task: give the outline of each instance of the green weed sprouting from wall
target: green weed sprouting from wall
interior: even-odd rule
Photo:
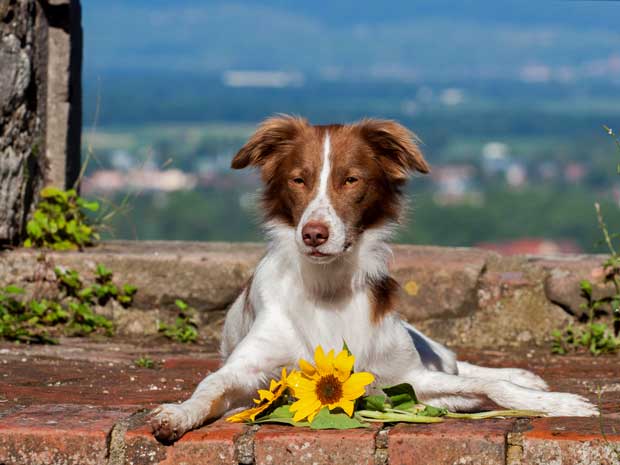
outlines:
[[[95,243],[100,238],[96,228],[88,219],[86,212],[97,212],[99,208],[99,203],[95,201],[88,201],[79,196],[75,188],[65,191],[52,187],[47,187],[42,190],[40,194],[41,199],[31,219],[27,224],[26,229],[27,237],[23,246],[30,248],[47,248],[55,250],[80,250]]]
[[[176,299],[175,304],[178,310],[178,315],[173,324],[159,323],[159,331],[168,338],[175,341],[185,343],[192,343],[196,341],[198,337],[198,325],[196,319],[196,310],[180,299]]]
[[[571,324],[563,330],[556,329],[552,333],[553,340],[552,347],[552,352],[558,354],[565,354],[571,351],[582,349],[586,349],[594,356],[606,353],[614,353],[620,350],[620,339],[618,335],[620,331],[620,256],[614,246],[613,239],[620,237],[620,233],[610,234],[599,203],[595,203],[595,210],[599,227],[603,235],[603,239],[610,255],[602,264],[603,274],[603,284],[612,285],[614,290],[613,294],[595,298],[594,293],[595,286],[590,280],[581,280],[580,285],[581,296],[585,301],[579,306],[587,312],[587,322],[582,328]],[[620,140],[613,130],[604,125],[606,131],[613,139],[619,154],[620,154]],[[612,325],[611,329],[606,323],[599,321],[600,316],[611,315]],[[620,162],[615,169],[620,176]]]
[[[24,288],[11,285],[0,289],[0,339],[29,343],[57,343],[56,335],[83,336],[98,333],[111,336],[114,331],[112,322],[94,310],[94,305],[104,305],[113,299],[125,308],[131,305],[137,288],[131,285],[116,286],[112,280],[112,273],[101,264],[96,267],[94,282],[86,285],[76,270],[66,270],[56,267],[54,271],[56,278],[56,297],[47,299],[26,299]]]

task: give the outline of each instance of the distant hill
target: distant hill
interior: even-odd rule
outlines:
[[[590,67],[618,52],[620,41],[620,4],[616,2],[545,1],[541,2],[505,1],[451,1],[437,0],[430,2],[358,0],[327,1],[244,0],[240,1],[168,0],[87,0],[83,2],[85,37],[85,71],[95,73],[108,70],[149,70],[219,72],[228,69],[278,69],[293,70],[330,79],[359,76],[406,80],[421,77],[510,77],[524,66],[541,64],[579,69]]]

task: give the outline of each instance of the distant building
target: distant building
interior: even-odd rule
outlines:
[[[474,166],[465,164],[460,165],[456,164],[452,165],[442,165],[434,167],[431,176],[437,190],[433,198],[438,205],[481,204],[483,200],[483,196],[475,187],[475,178],[476,170]]]
[[[505,177],[508,184],[509,185],[516,188],[524,186],[526,184],[528,175],[527,176],[527,171],[525,166],[519,163],[511,163],[508,167],[505,173]]]
[[[566,182],[573,183],[578,183],[583,180],[587,173],[587,169],[584,164],[575,162],[571,162],[566,165],[564,169],[564,177]]]
[[[455,106],[463,103],[464,99],[464,93],[462,89],[456,88],[447,88],[441,92],[440,96],[440,100],[443,105],[450,106]]]
[[[111,193],[124,190],[126,187],[126,182],[125,175],[119,171],[113,170],[99,170],[84,178],[81,183],[81,190],[83,194],[88,194],[96,192],[99,193]]]
[[[136,169],[125,172],[114,170],[99,170],[84,179],[81,186],[84,193],[91,193],[98,192],[107,193],[127,191],[153,191],[168,192],[193,189],[197,185],[198,179],[196,175],[184,173],[183,171],[175,169],[165,170],[162,171],[150,168]]]
[[[473,245],[474,247],[497,252],[503,255],[550,255],[566,253],[582,253],[580,246],[573,240],[568,239],[556,240],[552,240],[540,238],[524,238],[514,240],[495,242],[484,242]]]
[[[545,65],[539,64],[529,64],[521,68],[519,74],[520,78],[523,82],[532,83],[546,83],[551,79],[552,75],[552,71],[550,67]]]
[[[482,169],[485,175],[490,176],[496,175],[500,173],[505,174],[512,162],[509,153],[509,148],[505,143],[494,141],[492,141],[485,144],[482,149]]]
[[[223,75],[223,81],[226,86],[233,87],[262,87],[273,88],[296,87],[303,85],[304,79],[304,75],[298,72],[278,71],[237,70],[228,70]]]

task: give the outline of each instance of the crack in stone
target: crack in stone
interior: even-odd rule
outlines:
[[[259,425],[254,425],[245,432],[236,438],[234,442],[234,454],[236,462],[240,465],[255,465],[255,457],[254,436],[259,429]]]
[[[516,420],[512,428],[512,431],[508,432],[505,439],[506,443],[506,456],[505,461],[506,465],[521,465],[523,457],[523,432],[531,428],[531,419],[526,418]]]
[[[382,427],[377,433],[375,437],[374,465],[389,465],[389,459],[388,438],[390,427]]]
[[[149,410],[143,409],[134,413],[114,424],[107,436],[106,440],[107,444],[107,465],[124,465],[126,448],[125,437],[127,432],[130,427],[142,421],[150,412]]]

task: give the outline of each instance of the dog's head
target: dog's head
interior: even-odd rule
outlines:
[[[325,263],[348,251],[365,231],[397,221],[400,213],[401,189],[412,170],[427,173],[429,168],[418,147],[415,135],[394,121],[369,119],[350,125],[312,126],[304,119],[288,116],[266,119],[233,159],[232,168],[239,169],[249,166],[259,167],[265,187],[263,194],[263,204],[267,219],[294,230],[298,250],[311,261]]]

